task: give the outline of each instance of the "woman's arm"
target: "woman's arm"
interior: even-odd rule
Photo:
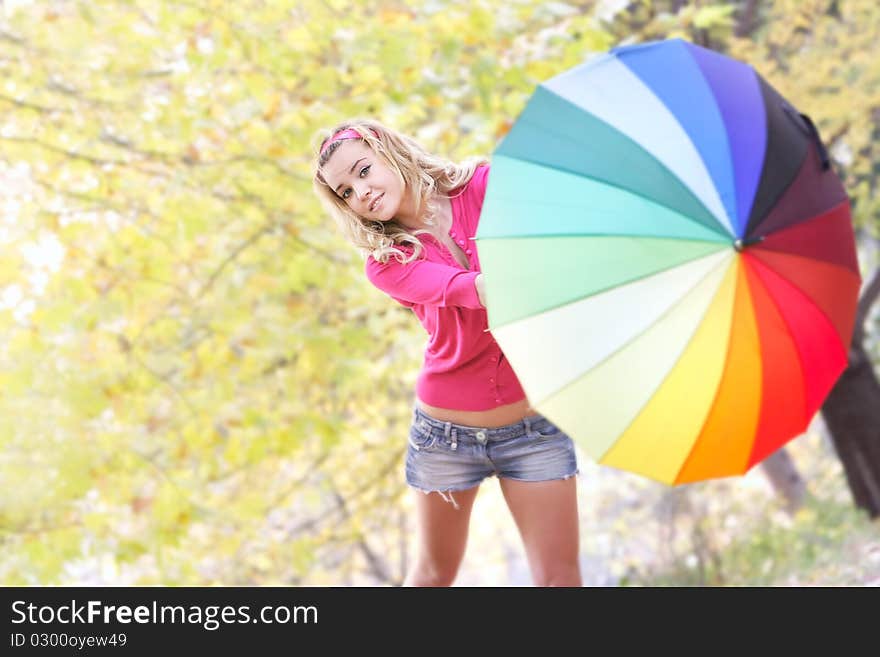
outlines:
[[[485,286],[483,275],[481,272],[476,277],[474,281],[475,287],[477,292],[478,298],[481,304],[484,308],[486,307]]]
[[[382,265],[369,256],[366,263],[366,275],[374,286],[395,298],[414,303],[445,307],[458,306],[476,309],[483,307],[477,293],[475,279],[480,273],[445,264],[421,260],[413,261],[404,265],[392,258]]]

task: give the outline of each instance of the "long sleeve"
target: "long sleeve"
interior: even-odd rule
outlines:
[[[441,307],[458,306],[475,309],[483,308],[476,291],[475,280],[479,272],[459,269],[448,265],[420,259],[404,264],[391,257],[385,265],[368,256],[365,268],[367,277],[374,286],[396,299],[414,303]]]

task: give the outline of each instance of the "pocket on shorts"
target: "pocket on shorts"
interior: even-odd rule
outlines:
[[[415,450],[420,451],[430,450],[435,444],[437,440],[429,426],[422,427],[417,423],[413,423],[410,428],[409,435],[409,443]]]
[[[544,440],[550,440],[566,436],[561,429],[548,420],[544,419],[532,425],[531,432],[537,438]]]

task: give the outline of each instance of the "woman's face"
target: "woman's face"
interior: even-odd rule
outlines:
[[[344,140],[322,169],[324,178],[331,188],[356,214],[365,219],[377,221],[387,221],[395,217],[404,201],[405,187],[394,171],[364,142],[358,139]]]

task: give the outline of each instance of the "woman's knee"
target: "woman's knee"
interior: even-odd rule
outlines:
[[[542,587],[582,587],[582,579],[579,562],[573,564],[555,564],[549,567],[540,569],[533,576],[535,586]]]
[[[431,566],[424,564],[417,564],[407,575],[403,583],[403,587],[448,587],[452,585],[458,572],[459,564],[443,564]]]

